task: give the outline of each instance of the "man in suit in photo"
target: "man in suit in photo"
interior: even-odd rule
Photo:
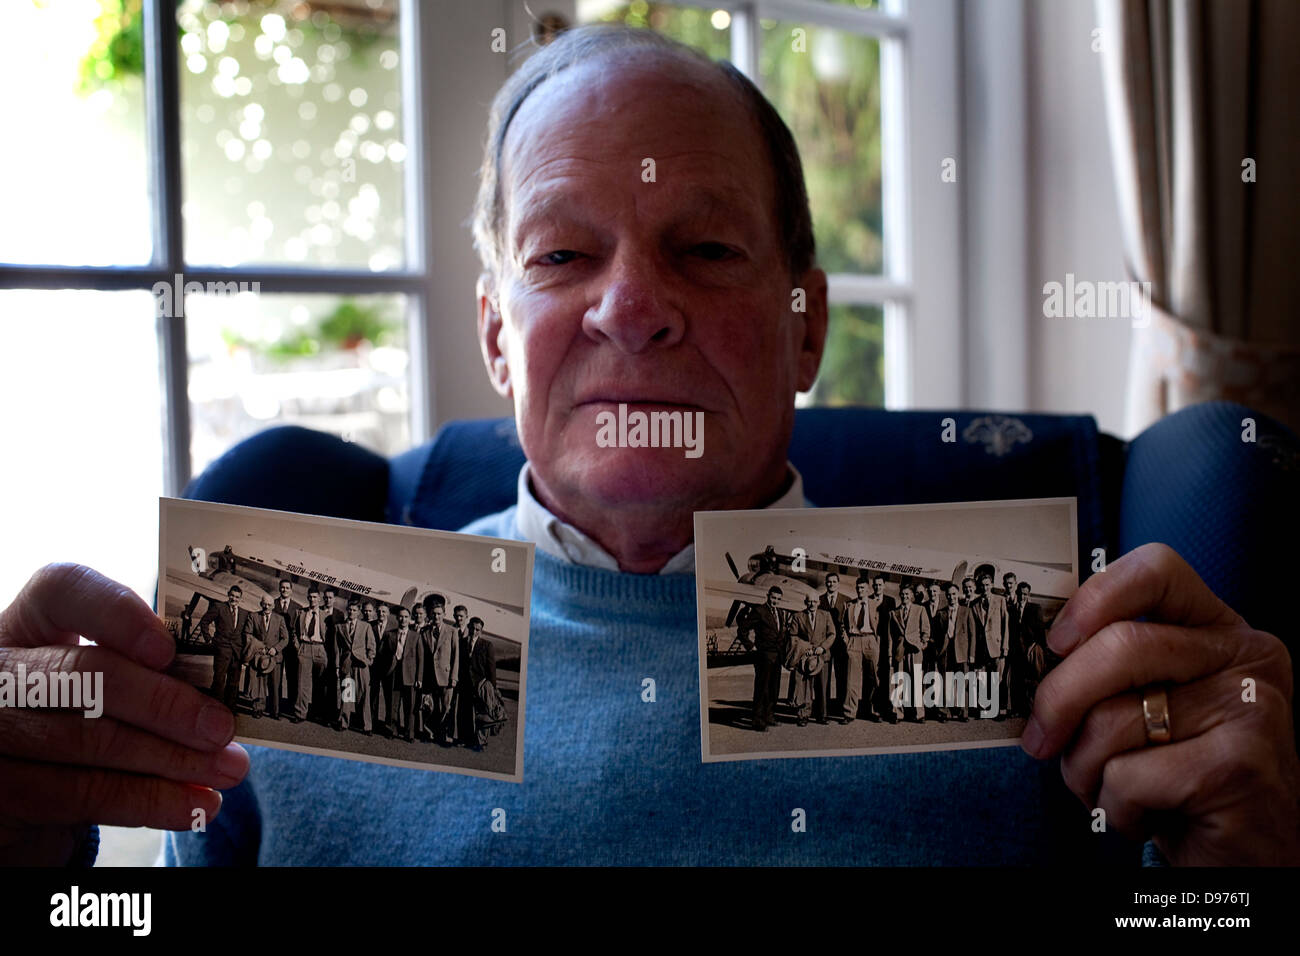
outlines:
[[[284,620],[289,642],[284,658],[282,673],[282,695],[286,702],[286,711],[292,713],[296,699],[297,677],[297,667],[295,631],[303,606],[292,598],[292,582],[282,577],[278,583],[279,596],[274,601],[273,608]]]
[[[259,641],[274,659],[271,670],[261,677],[262,692],[252,693],[254,717],[259,717],[265,712],[273,719],[279,719],[282,688],[284,651],[289,642],[289,633],[284,617],[273,609],[273,603],[270,598],[264,596],[260,599],[258,612],[249,615],[245,627],[245,645],[251,640]]]
[[[377,655],[377,647],[372,625],[361,617],[361,599],[354,597],[348,601],[346,620],[336,626],[335,635],[338,647],[340,691],[340,713],[336,726],[338,730],[350,729],[355,715],[360,715],[362,734],[371,735],[371,715],[369,703],[370,683],[370,671]]]
[[[777,604],[783,592],[777,585],[768,589],[766,604],[756,607],[750,607],[738,629],[737,636],[744,646],[754,651],[754,681],[752,726],[755,731],[764,732],[775,723],[775,707],[780,685],[781,661],[783,657],[784,631],[783,615]],[[747,634],[753,634],[752,641],[747,638]]]
[[[866,711],[864,716],[872,720],[878,720],[875,703],[878,691],[881,643],[878,631],[879,605],[868,592],[867,577],[859,577],[855,586],[857,597],[845,609],[844,638],[848,655],[848,683],[841,722],[846,725],[858,717],[860,707]]]
[[[827,613],[831,621],[835,636],[831,651],[831,660],[834,672],[836,705],[842,714],[848,683],[848,656],[843,635],[843,616],[849,602],[848,598],[839,591],[839,574],[832,572],[826,576],[824,583],[824,592],[820,595],[818,606]],[[827,680],[829,688],[830,675],[828,673]]]
[[[832,612],[824,606],[828,603],[834,606],[834,601],[828,601],[828,595],[833,599],[835,595],[834,591],[828,591],[816,599],[811,593],[805,596],[805,610],[796,614],[797,632],[800,638],[811,645],[814,653],[822,653],[827,661],[834,653],[834,647],[844,643],[837,638],[836,629],[832,619]],[[824,725],[828,724],[828,706],[829,676],[824,665],[819,672],[810,678],[812,685],[812,717],[818,723]],[[847,676],[847,655],[842,673]]]
[[[317,689],[319,693],[315,700],[318,709],[317,718],[324,723],[337,726],[341,707],[340,695],[341,669],[344,665],[340,659],[338,643],[338,627],[346,621],[346,613],[336,606],[337,592],[327,585],[322,591],[322,607],[325,624],[326,669]]]
[[[394,738],[398,729],[397,714],[402,711],[401,736],[408,742],[413,740],[417,699],[423,667],[423,644],[419,628],[413,623],[409,609],[402,607],[397,610],[397,625],[386,637],[380,652],[383,674],[382,683],[386,712],[385,735]]]
[[[458,658],[458,682],[455,696],[458,727],[456,734],[462,743],[477,751],[487,747],[486,734],[478,727],[475,720],[477,695],[482,682],[486,681],[496,688],[495,652],[491,641],[481,635],[485,624],[479,617],[467,619],[465,635],[456,638],[460,647]]]
[[[930,583],[927,587],[927,599],[926,604],[931,616],[932,622],[938,610],[944,605],[943,598],[943,588],[938,581]]]
[[[312,708],[313,700],[319,701],[323,692],[321,686],[327,667],[326,636],[326,614],[321,605],[321,594],[313,587],[308,593],[309,606],[300,612],[292,640],[297,661],[297,682],[294,711],[291,721],[297,723],[306,720]]]
[[[1013,689],[1017,692],[1012,704],[1016,716],[1028,716],[1039,683],[1044,675],[1046,666],[1046,629],[1040,605],[1031,603],[1031,586],[1029,582],[1020,582],[1017,586],[1017,605],[1019,616],[1017,658],[1021,663],[1020,673],[1014,682]]]
[[[423,730],[425,737],[443,744],[448,741],[448,727],[452,721],[452,703],[455,687],[459,677],[459,634],[454,624],[444,620],[445,598],[439,594],[433,594],[424,599],[430,622],[423,631],[424,665],[423,693],[432,697],[433,709]]]
[[[960,601],[959,590],[956,584],[949,584],[947,590],[947,601],[948,666],[954,671],[963,674],[962,685],[966,697],[957,708],[957,719],[967,721],[975,703],[969,696],[969,685],[965,676],[969,673],[976,660],[974,633],[971,617],[971,609]]]
[[[233,711],[236,705],[244,646],[243,632],[248,613],[238,606],[243,590],[237,585],[232,585],[227,592],[227,600],[223,605],[212,601],[200,623],[200,628],[212,621],[216,626],[213,640],[214,654],[213,675],[210,693]]]
[[[932,582],[927,588],[928,596],[927,606],[930,612],[930,640],[924,655],[924,673],[938,673],[942,681],[950,668],[950,662],[952,655],[952,639],[956,621],[956,606],[951,604],[941,606],[940,585]],[[945,699],[937,709],[937,716],[942,721],[953,719],[953,714]]]
[[[468,636],[468,623],[469,619],[468,610],[465,605],[457,605],[453,610],[453,618],[454,626],[458,634],[463,637]]]
[[[370,669],[370,706],[372,727],[380,727],[380,702],[382,697],[383,673],[382,649],[386,638],[393,625],[390,619],[390,610],[388,604],[380,602],[376,607],[376,621],[373,627],[375,634],[377,651],[375,660]]]
[[[904,675],[910,685],[906,691],[894,684],[905,678],[891,677],[890,693],[896,722],[904,718],[904,709],[901,705],[904,693],[910,694],[915,720],[920,723],[925,717],[924,705],[916,690],[921,687],[924,653],[930,637],[930,627],[928,615],[924,608],[916,604],[914,589],[907,587],[900,589],[901,606],[892,611],[890,617],[891,641],[894,657],[894,675]]]
[[[883,715],[890,712],[891,708],[889,697],[894,659],[890,625],[890,616],[896,605],[894,598],[884,592],[885,581],[882,576],[878,575],[871,578],[871,593],[867,599],[870,612],[874,614],[875,632],[880,642],[880,660],[877,678],[878,691],[875,706],[876,713]]]
[[[976,637],[977,666],[984,670],[991,682],[995,675],[998,681],[999,705],[998,719],[1005,719],[1007,712],[1006,664],[1009,648],[1009,621],[1004,599],[993,592],[993,573],[984,569],[977,576],[978,594],[970,604],[973,625]]]

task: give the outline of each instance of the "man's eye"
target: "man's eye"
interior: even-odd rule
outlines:
[[[539,257],[538,262],[545,265],[564,265],[576,259],[579,254],[572,250],[557,250]]]
[[[736,254],[729,247],[717,242],[704,242],[694,245],[689,251],[693,254],[710,261],[722,261]]]

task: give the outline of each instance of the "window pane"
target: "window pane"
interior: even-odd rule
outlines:
[[[192,263],[227,265],[261,263],[391,270],[404,266],[404,164],[397,0],[320,4],[283,0],[267,3],[182,1],[179,6],[182,141],[186,259]]]
[[[4,229],[0,231],[0,261],[80,265],[142,264],[151,257],[151,241],[144,119],[142,26],[137,3],[125,3],[133,12],[122,12],[123,0],[63,0],[47,3],[9,0],[0,11],[0,87],[6,91],[2,120],[4,148],[0,150],[0,180],[4,185]]]
[[[235,295],[193,295],[185,297],[192,429],[192,467],[195,475],[236,442],[272,425],[293,424],[336,434],[390,457],[410,446],[406,296],[396,295],[345,297],[330,295],[258,295],[246,292]]]
[[[4,503],[4,547],[0,548],[0,607],[7,606],[35,569],[54,560],[84,563],[125,584],[152,606],[157,572],[157,498],[163,493],[162,402],[153,300],[148,292],[116,292],[0,290],[0,327],[6,342],[0,350],[0,406],[6,410],[4,468],[0,470],[0,498]]]
[[[877,305],[833,305],[829,307],[830,318],[828,338],[818,378],[806,403],[814,405],[851,405],[884,406],[884,320],[882,307]]]
[[[579,23],[598,21],[623,23],[631,26],[648,27],[701,50],[712,58],[730,58],[730,15],[724,10],[712,10],[639,0],[624,2],[617,0],[577,0],[577,19]]]
[[[880,273],[883,263],[881,121],[879,40],[835,30],[762,19],[760,67],[765,92],[793,132],[801,155],[813,215],[819,265],[829,272]]]

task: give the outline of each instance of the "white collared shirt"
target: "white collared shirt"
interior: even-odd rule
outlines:
[[[518,477],[516,523],[520,534],[547,554],[564,562],[614,571],[619,571],[618,561],[593,539],[574,526],[560,520],[537,500],[530,488],[530,465],[526,461]],[[786,491],[766,508],[801,508],[809,506],[803,492],[802,477],[796,468],[787,461],[787,467],[792,479]],[[673,574],[694,573],[694,546],[693,541],[675,555],[660,569],[659,574]]]

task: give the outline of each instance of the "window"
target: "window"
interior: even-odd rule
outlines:
[[[737,64],[770,99],[794,134],[803,162],[818,248],[818,263],[829,275],[831,325],[820,376],[801,404],[932,405],[956,403],[960,399],[963,346],[957,308],[959,285],[959,186],[940,180],[944,159],[958,156],[955,7],[950,2],[876,3],[872,0],[764,0],[709,4],[611,0],[576,0],[579,21],[612,21],[655,30]]]
[[[124,298],[142,311],[128,318],[117,305],[100,322],[134,327],[152,321],[154,368],[161,367],[166,493],[173,494],[229,445],[274,420],[333,432],[391,455],[425,434],[421,371],[410,358],[420,343],[428,280],[415,143],[419,127],[412,66],[418,4],[396,0],[340,0],[326,4],[284,0],[76,0],[52,4],[21,0],[5,8],[0,73],[15,96],[14,129],[36,131],[0,156],[5,181],[32,183],[33,189],[12,190],[14,202],[0,246],[0,288],[145,293]],[[49,314],[28,320],[27,334],[49,342],[80,323],[87,303],[108,300],[60,293],[38,297]],[[101,356],[113,363],[137,363],[142,340],[135,335],[114,346]]]

